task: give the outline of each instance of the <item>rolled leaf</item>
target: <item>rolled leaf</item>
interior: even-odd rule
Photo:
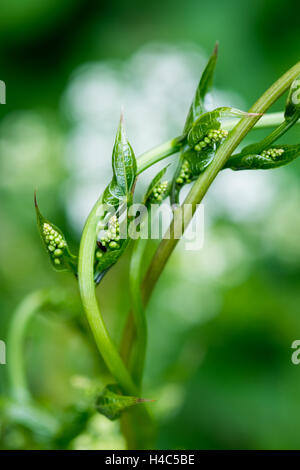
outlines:
[[[257,114],[244,112],[240,110],[234,108],[228,107],[221,107],[209,112],[208,112],[200,116],[193,124],[188,134],[188,145],[192,148],[205,138],[209,131],[216,130],[220,130],[222,120],[227,118],[234,117],[250,117],[257,116]]]
[[[111,211],[108,206],[106,215],[115,214],[116,209],[118,214],[127,203],[127,209],[132,203],[132,196],[136,176],[137,168],[135,156],[133,150],[126,137],[123,122],[123,117],[121,116],[120,122],[116,137],[112,155],[113,176],[112,180],[103,193],[102,202],[104,205],[111,206]],[[97,285],[109,269],[115,264],[127,247],[129,239],[122,239],[114,236],[107,239],[107,243],[103,244],[100,239],[95,249],[95,266],[94,279]],[[115,223],[119,224],[117,218]],[[129,221],[127,218],[127,226]]]
[[[57,271],[69,271],[77,275],[77,256],[74,256],[70,251],[67,242],[63,233],[59,228],[47,220],[41,213],[38,206],[36,195],[36,192],[34,195],[34,199],[37,221],[38,229],[52,265]]]
[[[128,195],[132,188],[136,177],[137,167],[135,156],[131,146],[127,139],[124,128],[123,121],[123,116],[121,116],[119,127],[117,133],[113,150],[112,159],[112,163],[115,182],[118,188],[118,192],[122,191],[124,196]]]
[[[158,173],[152,180],[147,189],[143,202],[146,205],[155,204],[161,203],[169,194],[170,190],[170,186],[167,181],[163,182],[161,181],[166,172],[168,166],[159,171]]]
[[[297,158],[300,154],[300,144],[296,145],[279,145],[273,146],[269,149],[264,151],[259,154],[241,154],[231,157],[225,165],[224,168],[229,168],[236,171],[240,170],[263,169],[263,170],[275,168],[280,167],[289,163]]]

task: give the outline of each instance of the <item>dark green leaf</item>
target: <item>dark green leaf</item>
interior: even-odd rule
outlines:
[[[298,145],[280,145],[272,146],[269,150],[264,151],[260,154],[239,154],[234,156],[229,159],[224,168],[229,168],[233,170],[267,169],[276,168],[287,164],[297,158],[300,154],[300,144]],[[280,154],[272,156],[272,150],[278,153],[278,151],[284,151]]]
[[[35,208],[36,212],[38,229],[52,265],[57,271],[69,271],[77,275],[77,257],[71,254],[64,235],[60,229],[46,219],[41,213],[38,207],[36,195],[35,193],[34,198]]]
[[[199,83],[192,103],[186,120],[183,133],[186,134],[190,129],[193,123],[200,115],[206,111],[204,105],[205,96],[210,90],[212,86],[214,73],[217,60],[218,48],[218,44],[217,42],[215,48],[210,58],[202,75]]]
[[[137,404],[145,402],[150,400],[141,399],[136,397],[126,396],[122,395],[120,388],[115,384],[107,385],[102,393],[97,397],[96,402],[96,410],[111,420],[119,419],[123,411]]]

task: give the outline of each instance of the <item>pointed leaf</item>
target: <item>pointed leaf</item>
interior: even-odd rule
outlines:
[[[114,176],[118,190],[122,191],[124,196],[128,195],[134,183],[136,176],[137,168],[135,156],[133,151],[126,137],[123,122],[123,117],[121,116],[119,127],[117,133],[113,150],[112,159],[112,163]]]
[[[115,420],[121,417],[122,412],[131,407],[137,404],[152,400],[141,399],[136,397],[122,395],[120,388],[115,384],[111,385],[107,385],[103,392],[97,397],[96,402],[96,410],[111,420]]]
[[[48,254],[52,265],[57,271],[69,271],[77,275],[77,257],[71,254],[63,232],[56,226],[47,220],[40,212],[37,202],[36,193],[34,197],[35,208],[36,212],[38,229],[42,239],[43,243]]]
[[[239,154],[234,156],[229,159],[224,168],[229,168],[236,171],[240,170],[263,169],[263,170],[276,168],[287,164],[297,158],[300,154],[300,144],[296,145],[279,145],[273,146],[269,149],[258,154]]]
[[[215,68],[217,60],[218,48],[218,43],[217,42],[214,50],[204,70],[199,83],[192,103],[188,114],[184,128],[184,134],[186,134],[190,129],[193,123],[200,115],[206,111],[204,105],[205,96],[210,90],[212,86]]]

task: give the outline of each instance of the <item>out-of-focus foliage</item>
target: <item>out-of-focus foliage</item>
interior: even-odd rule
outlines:
[[[18,304],[30,291],[46,287],[65,289],[81,311],[75,280],[66,273],[54,273],[40,244],[32,201],[34,188],[38,190],[40,207],[65,233],[72,252],[76,251],[83,222],[92,204],[111,178],[110,158],[120,107],[124,104],[129,139],[137,154],[180,133],[201,71],[216,40],[221,41],[214,107],[230,105],[245,109],[282,73],[299,59],[299,4],[291,0],[263,2],[256,0],[144,2],[143,6],[136,0],[109,3],[60,1],[36,3],[3,0],[1,4],[0,78],[7,85],[7,105],[0,105],[0,294],[1,298],[0,339],[5,340],[12,315]],[[291,343],[300,337],[299,293],[300,273],[300,162],[295,161],[290,166],[268,172],[221,172],[205,202],[205,243],[199,252],[186,252],[183,241],[172,257],[156,289],[148,309],[150,337],[145,376],[146,396],[157,400],[151,406],[159,422],[158,448],[300,448],[300,367],[291,363]],[[97,379],[101,389],[111,382],[83,319],[81,327],[68,320],[70,305],[62,315],[36,315],[31,322],[27,337],[25,355],[30,388],[37,403],[64,426],[63,434],[50,439],[32,432],[23,424],[6,418],[11,398],[7,374],[8,365],[0,365],[0,448],[125,448],[118,424],[85,408],[92,398],[81,392],[84,384]],[[108,327],[115,340],[119,341],[129,305],[128,280],[128,260],[126,256],[107,275],[99,288],[99,298]],[[141,195],[159,168],[155,168],[143,176],[138,189]],[[299,128],[294,128],[281,143],[299,144]],[[264,138],[265,132],[253,131],[246,142]],[[284,100],[273,109],[284,109]]]

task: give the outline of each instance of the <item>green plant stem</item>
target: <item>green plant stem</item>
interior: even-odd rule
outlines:
[[[179,151],[181,146],[181,142],[182,138],[178,137],[168,141],[163,144],[148,151],[140,156],[137,160],[137,174],[141,173],[154,164],[167,157]]]
[[[16,401],[21,402],[31,401],[31,397],[26,378],[24,359],[24,339],[27,327],[34,314],[41,309],[46,299],[46,295],[45,291],[38,291],[30,294],[24,299],[17,309],[12,319],[9,330],[7,343],[8,345],[7,355],[8,359],[8,373],[11,391],[13,397]]]
[[[134,243],[131,257],[129,278],[132,303],[132,307],[136,328],[136,341],[134,355],[132,360],[131,371],[133,378],[139,389],[141,388],[147,344],[147,323],[142,299],[140,290],[141,278],[141,268],[147,240],[146,239],[138,238]]]
[[[144,171],[151,166],[160,161],[175,153],[177,153],[180,149],[182,137],[178,137],[168,141],[163,144],[148,151],[140,156],[137,160],[137,167],[138,175]],[[259,129],[273,127],[280,125],[284,119],[284,114],[279,112],[277,113],[270,113],[261,117],[261,118],[255,125],[255,129]],[[227,121],[222,124],[222,128],[226,130],[232,130],[240,120],[235,118]],[[300,120],[298,120],[298,124],[300,124]]]
[[[131,394],[136,395],[136,387],[123,361],[109,335],[99,309],[96,296],[94,282],[94,256],[97,232],[97,226],[99,218],[98,211],[102,203],[101,196],[94,206],[87,219],[83,232],[80,245],[78,267],[78,276],[80,292],[84,308],[98,348],[110,372],[125,392]],[[193,201],[193,206],[195,210],[197,200],[201,200],[216,175],[243,137],[255,125],[259,118],[248,118],[242,120],[234,129],[229,137],[219,149],[213,162],[205,173],[197,181],[190,192],[187,199]],[[169,256],[176,245],[177,240],[168,240],[168,244],[164,239],[158,249],[143,283],[143,297],[147,300]],[[299,72],[299,65],[293,68],[264,95],[253,108],[251,112],[264,112],[287,88]],[[176,138],[142,155],[137,161],[139,174],[148,167],[179,150],[181,138]],[[279,123],[273,119],[272,124],[267,123],[274,126]]]
[[[161,274],[171,254],[178,243],[179,239],[174,238],[174,221],[175,217],[181,217],[183,230],[186,229],[195,211],[215,178],[238,145],[254,126],[257,128],[268,127],[272,127],[281,124],[283,119],[283,113],[273,113],[266,116],[248,117],[241,119],[231,131],[228,137],[219,148],[210,166],[201,174],[192,187],[185,200],[182,206],[174,211],[174,217],[169,229],[170,236],[166,239],[162,240],[159,245],[150,264],[142,284],[142,294],[144,305],[147,305],[155,285]],[[300,74],[300,62],[298,62],[267,90],[251,108],[248,112],[255,113],[265,113],[274,102],[289,88],[293,81]],[[127,362],[130,356],[135,334],[135,327],[132,313],[130,313],[127,322],[121,344],[121,353],[124,361]],[[192,211],[183,211],[184,204],[192,204]]]
[[[142,285],[144,300],[147,302],[158,279],[166,264],[169,257],[177,244],[179,240],[174,237],[174,218],[178,216],[182,216],[182,228],[187,228],[195,211],[205,195],[207,191],[217,175],[231,155],[243,139],[261,118],[260,116],[242,118],[230,133],[228,137],[217,151],[215,157],[205,172],[201,174],[192,187],[187,196],[182,206],[175,211],[173,220],[170,226],[170,238],[162,240],[151,262]],[[249,110],[250,113],[265,113],[269,108],[283,93],[287,91],[293,81],[300,74],[300,62],[299,62],[288,71],[267,90]],[[184,204],[191,204],[193,211],[183,211]]]
[[[134,384],[108,333],[99,309],[96,297],[93,278],[94,260],[94,250],[96,243],[96,230],[99,217],[97,213],[102,203],[102,197],[100,197],[94,206],[87,219],[82,236],[80,246],[78,269],[78,275],[80,291],[84,308],[99,350],[105,361],[110,371],[124,390],[131,394],[135,393],[133,388]],[[181,138],[177,137],[141,155],[137,160],[137,169],[138,175],[154,164],[178,151],[180,147]],[[266,127],[275,126],[281,122],[283,118],[282,113],[274,113],[269,116],[262,116],[261,123],[258,127]],[[232,121],[232,125],[237,121]]]
[[[102,196],[97,202],[89,215],[85,225],[81,239],[79,254],[78,271],[79,288],[84,309],[98,348],[110,372],[125,393],[132,395],[136,395],[137,389],[115,346],[110,337],[99,309],[95,291],[94,278],[94,255],[96,243],[97,227],[99,220],[98,210],[102,203]]]

